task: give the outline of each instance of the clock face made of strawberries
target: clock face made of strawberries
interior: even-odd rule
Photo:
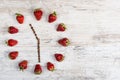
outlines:
[[[38,34],[31,23],[28,24],[29,28],[27,29],[31,29],[32,34],[33,32],[34,37],[36,40],[36,48],[37,60],[38,60],[36,65],[34,67],[34,71],[33,69],[34,74],[40,74],[44,71],[43,70],[41,66],[43,65],[40,64],[41,60],[40,51],[41,53],[41,46],[40,48],[41,42],[40,43],[41,39],[39,35],[38,37]],[[43,10],[38,8],[39,9],[34,9],[31,16],[35,16],[32,18],[35,18],[36,21],[40,22],[43,17],[46,17],[42,14],[44,14]],[[19,61],[17,66],[18,66],[19,69],[23,71],[26,71],[24,70],[28,69],[29,65],[28,67],[29,61],[26,59],[22,59],[24,60]],[[57,14],[55,11],[53,12],[49,14],[48,14],[47,18],[48,16],[48,20],[45,21],[48,22],[48,24],[52,24],[55,23],[58,18],[57,15]],[[15,13],[16,21],[19,24],[25,24],[24,22],[26,17],[21,13]],[[64,47],[67,47],[70,43],[69,39],[65,37],[62,38],[55,42],[58,43],[60,45]],[[19,33],[19,29],[15,26],[13,25],[8,27],[8,32],[11,36],[16,34]],[[56,59],[54,60],[58,62],[58,63],[63,61],[66,58],[64,58],[65,56],[60,52],[58,53],[54,53],[53,57]],[[61,33],[64,33],[66,31],[66,27],[64,23],[61,23],[57,24],[56,30],[56,34],[57,32]],[[9,52],[8,56],[10,59],[11,60],[16,60],[19,56],[20,52],[19,54],[19,51],[14,50],[14,51]],[[8,42],[6,42],[9,47],[13,47],[19,44],[19,41],[15,39],[12,38],[11,40],[11,38],[6,41]],[[46,62],[46,67],[48,70],[49,71],[54,71],[55,68],[56,70],[55,64],[54,66],[54,62],[48,62],[50,61]],[[54,26],[56,26],[55,24]]]

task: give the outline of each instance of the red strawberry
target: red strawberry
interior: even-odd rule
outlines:
[[[28,65],[28,61],[26,60],[22,60],[24,61],[21,61],[18,65],[21,71],[22,69],[22,71],[26,69],[27,69]]]
[[[34,15],[36,19],[36,20],[40,20],[42,18],[43,12],[41,9],[35,9],[34,11]]]
[[[17,17],[16,15],[16,21],[17,19],[18,23],[22,24],[24,21],[24,16],[22,14],[16,13]]]
[[[65,24],[64,23],[60,23],[57,28],[57,31],[65,31],[66,29]]]
[[[68,38],[63,38],[59,40],[58,39],[58,43],[61,45],[66,47],[67,46],[71,43],[70,42]]]
[[[35,66],[34,73],[36,74],[40,74],[42,71],[41,65],[40,64],[36,64]]]
[[[18,33],[18,29],[13,26],[11,26],[8,28],[8,32],[11,34],[13,34]]]
[[[48,62],[47,65],[47,69],[50,71],[54,71],[54,64],[50,62]]]
[[[17,58],[18,54],[18,51],[14,51],[9,53],[9,58],[13,60]]]
[[[48,22],[51,23],[55,21],[56,21],[57,17],[56,12],[52,12],[54,13],[49,14]]]
[[[56,57],[56,60],[60,62],[64,60],[64,56],[62,54],[56,53],[55,55],[54,53],[55,59]]]
[[[13,39],[9,39],[7,42],[7,45],[12,47],[13,46],[17,45],[18,41]]]

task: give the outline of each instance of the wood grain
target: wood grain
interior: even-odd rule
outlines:
[[[118,80],[120,79],[119,75],[120,71],[120,23],[119,25],[120,17],[120,1],[116,0],[68,0],[51,0],[53,1],[47,0],[23,0],[25,1],[19,0],[0,0],[0,15],[1,13],[0,22],[0,54],[1,52],[0,57],[1,58],[0,63],[0,80],[14,80],[18,79],[23,80],[29,79],[30,80],[46,80],[50,79],[59,80]],[[37,58],[36,49],[36,40],[29,26],[30,22],[34,27],[36,31],[41,38],[41,64],[43,69],[43,73],[39,76],[37,76],[33,74],[33,68],[36,63]],[[42,8],[44,12],[44,14],[41,21],[36,21],[33,15],[32,11],[36,8],[38,8],[38,7]],[[29,67],[26,71],[22,72],[19,71],[17,64],[23,59],[27,59],[29,62]],[[58,20],[52,24],[47,23],[48,18],[48,14],[55,10],[57,12],[58,16]],[[58,44],[57,40],[64,37],[68,37],[70,39],[71,43],[69,47],[63,47]],[[15,15],[13,15],[17,12],[22,13],[25,17],[25,21],[23,25],[18,24],[16,20],[15,19]],[[14,61],[9,60],[8,56],[7,56],[9,52],[14,50],[18,50],[20,53],[18,58]],[[67,26],[67,31],[62,33],[56,32],[57,23],[58,24],[62,22],[64,22]],[[18,45],[14,47],[10,47],[5,44],[6,39],[7,40],[11,38],[18,39],[19,43]],[[54,53],[62,53],[65,55],[65,59],[63,62],[59,63],[53,58]],[[7,30],[10,25],[16,26],[19,29],[19,33],[17,34],[12,35],[7,32]],[[49,72],[46,68],[46,64],[49,60],[50,61],[54,63],[56,67],[56,68],[55,72]]]

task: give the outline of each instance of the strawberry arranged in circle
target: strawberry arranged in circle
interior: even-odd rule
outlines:
[[[57,53],[55,55],[54,53],[55,59],[59,62],[60,62],[64,60],[64,58],[63,54]]]
[[[37,74],[41,74],[42,73],[42,69],[40,64],[36,64],[35,66],[34,73]]]
[[[50,71],[54,71],[54,64],[50,62],[47,62],[47,69]]]
[[[21,61],[18,65],[20,70],[25,71],[23,70],[27,69],[28,65],[28,61],[26,60]]]
[[[38,19],[38,21],[42,18],[43,12],[41,9],[35,9],[34,11],[34,15],[37,21]]]
[[[11,35],[12,34],[18,33],[19,30],[15,27],[14,26],[10,26],[8,29],[8,31]]]
[[[13,51],[8,54],[10,55],[8,55],[11,60],[15,60],[18,56],[18,51]]]
[[[61,45],[66,47],[67,46],[71,43],[70,42],[68,38],[63,38],[59,40],[58,39],[58,43]]]
[[[16,21],[17,19],[18,23],[23,24],[24,20],[24,16],[22,14],[16,13]]]
[[[12,47],[18,44],[18,41],[14,39],[10,39],[7,41],[7,45]]]
[[[62,32],[66,30],[66,27],[64,23],[60,23],[57,28],[57,31],[62,31]]]
[[[57,16],[56,12],[54,12],[50,14],[49,13],[48,22],[51,23],[55,21],[56,21],[57,17]]]

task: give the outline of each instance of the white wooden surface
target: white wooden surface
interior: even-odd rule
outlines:
[[[47,79],[54,80],[120,80],[120,24],[120,0],[0,0],[0,80],[49,80]],[[43,73],[40,75],[34,75],[33,72],[34,66],[37,62],[36,41],[32,32],[29,26],[30,22],[34,27],[38,34],[41,39],[41,64],[43,68]],[[44,12],[44,15],[41,21],[36,21],[32,13],[33,8],[38,8],[38,7],[42,8]],[[24,72],[20,72],[17,66],[18,62],[22,60],[25,59],[29,60],[29,68],[25,71]],[[59,39],[63,37],[68,37],[71,41],[71,45],[68,47],[62,47],[58,44],[55,42]],[[58,19],[55,23],[51,24],[47,23],[47,18],[48,14],[53,11],[56,11],[58,15]],[[25,23],[21,25],[17,23],[15,19],[15,15],[13,15],[17,12],[24,14],[25,18]],[[7,56],[9,52],[14,50],[18,50],[20,53],[18,58],[14,61],[9,60]],[[53,54],[57,52],[61,52],[65,55],[65,59],[64,61],[60,63],[56,62],[53,56]],[[56,25],[61,22],[64,22],[67,26],[67,31],[62,33],[56,32]],[[10,38],[18,39],[19,43],[17,46],[13,47],[8,47],[4,42]],[[7,28],[11,25],[16,26],[20,31],[18,34],[12,35],[7,32]],[[47,62],[50,61],[54,63],[56,67],[56,71],[53,72],[49,72],[46,68],[46,62]]]

